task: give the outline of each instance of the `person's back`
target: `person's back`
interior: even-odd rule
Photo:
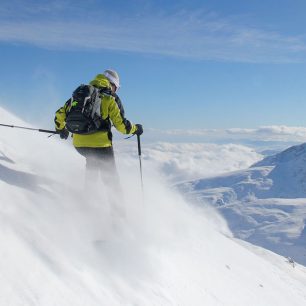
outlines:
[[[73,144],[77,151],[86,158],[86,182],[98,181],[100,172],[105,184],[110,185],[115,185],[118,180],[112,144],[112,134],[111,129],[112,123],[119,132],[126,134],[134,134],[141,135],[143,131],[141,124],[133,124],[125,118],[123,106],[119,98],[116,93],[120,86],[118,74],[112,70],[107,70],[102,74],[98,74],[89,84],[97,88],[101,91],[101,101],[100,114],[103,121],[103,129],[99,130],[90,134],[73,134]],[[67,114],[71,100],[68,100],[63,107],[58,110],[55,117],[56,130],[60,132],[61,138],[67,139],[69,132],[66,128],[66,120]],[[104,126],[108,126],[107,130]]]

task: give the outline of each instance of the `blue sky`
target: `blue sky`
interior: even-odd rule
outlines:
[[[106,68],[114,68],[120,73],[122,87],[119,92],[124,104],[128,118],[147,127],[166,129],[241,128],[253,128],[270,125],[306,126],[306,22],[305,18],[306,2],[301,0],[259,1],[203,1],[197,0],[159,1],[143,0],[121,1],[71,1],[1,0],[0,13],[0,104],[28,120],[34,121],[41,125],[52,126],[54,112],[70,96],[73,89],[81,83],[87,82]]]

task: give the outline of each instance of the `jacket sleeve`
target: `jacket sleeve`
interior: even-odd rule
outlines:
[[[66,120],[66,114],[68,106],[70,99],[65,103],[65,105],[56,111],[55,116],[54,123],[55,121],[55,126],[56,130],[61,130],[65,128]]]
[[[113,98],[110,104],[109,112],[109,116],[116,129],[120,132],[124,134],[134,134],[137,129],[136,125],[131,123],[130,121],[125,118],[123,106],[119,97],[117,96]]]

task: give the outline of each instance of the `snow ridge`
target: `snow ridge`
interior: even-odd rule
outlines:
[[[304,244],[306,217],[306,144],[291,147],[277,154],[267,157],[261,161],[254,164],[249,169],[238,171],[215,177],[201,179],[183,183],[177,187],[190,198],[196,199],[198,203],[207,202],[217,207],[226,219],[235,236],[274,251],[285,256],[289,256],[306,265],[306,248]]]

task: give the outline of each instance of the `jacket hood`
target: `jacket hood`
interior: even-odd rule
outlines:
[[[111,89],[111,85],[108,79],[102,74],[98,74],[90,83],[90,85],[92,85],[98,88],[106,88]]]

